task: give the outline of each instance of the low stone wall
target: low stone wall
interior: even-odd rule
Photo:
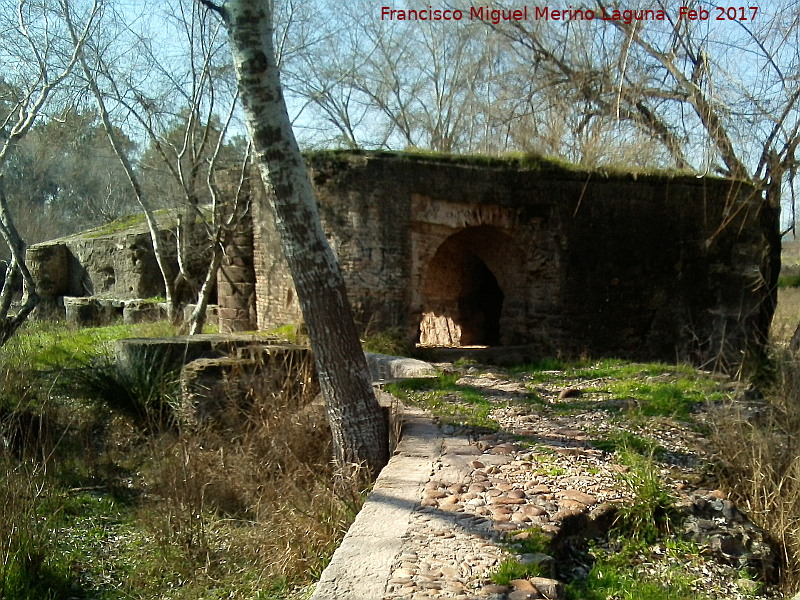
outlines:
[[[166,375],[173,373],[180,376],[181,394],[180,420],[187,425],[213,424],[239,428],[258,410],[297,409],[310,403],[320,393],[312,353],[308,347],[293,345],[266,336],[207,334],[169,338],[136,338],[117,340],[116,345],[117,369],[134,373],[143,370],[152,370]]]
[[[184,421],[197,424],[212,423],[231,428],[238,427],[254,416],[254,412],[280,410],[296,410],[310,403],[320,392],[311,352],[307,347],[280,344],[278,345],[254,346],[238,349],[247,356],[197,359],[186,364],[181,370],[181,391]]]

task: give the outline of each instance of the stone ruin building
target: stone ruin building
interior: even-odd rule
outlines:
[[[434,346],[499,346],[524,348],[526,358],[559,355],[613,356],[672,361],[740,363],[746,350],[764,343],[774,308],[780,256],[779,210],[745,182],[681,174],[641,174],[581,169],[543,160],[356,152],[326,152],[307,156],[323,224],[341,266],[356,319],[362,331],[395,330],[406,342]],[[222,330],[267,330],[303,320],[262,185],[252,185],[252,221],[238,233],[218,279],[218,307]],[[90,264],[94,251],[83,249],[79,260],[74,249],[86,241],[57,241],[32,247],[34,257],[49,245],[64,244],[68,272],[81,271],[87,292],[77,293],[74,274],[60,276],[65,281],[51,287],[78,296],[103,288],[130,298],[156,294],[142,283],[151,277],[146,240],[106,241],[121,247],[118,253],[107,253],[105,261],[115,265]],[[132,284],[119,268],[124,254],[138,280]],[[36,268],[40,280],[47,280],[46,269]]]

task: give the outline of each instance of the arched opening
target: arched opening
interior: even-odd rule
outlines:
[[[465,262],[467,266],[462,283],[462,290],[457,300],[458,304],[458,313],[461,324],[461,345],[489,345],[498,344],[500,340],[500,319],[504,295],[493,273],[478,256],[471,254],[465,257]]]
[[[502,319],[507,298],[509,275],[518,256],[514,256],[513,243],[510,238],[494,227],[481,226],[468,228],[447,238],[437,250],[427,267],[423,283],[422,295],[423,301],[419,338],[420,345],[450,346],[495,345],[502,343]]]

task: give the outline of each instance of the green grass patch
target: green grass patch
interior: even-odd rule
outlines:
[[[602,439],[591,441],[592,445],[596,448],[608,452],[634,452],[641,455],[646,456],[658,457],[663,456],[666,450],[653,439],[644,437],[628,431],[620,430],[612,433],[606,436]]]
[[[647,417],[661,416],[687,420],[698,403],[722,400],[726,395],[719,390],[718,382],[687,365],[669,365],[662,363],[638,363],[614,359],[607,359],[590,363],[579,361],[568,363],[555,359],[548,359],[512,370],[516,375],[525,377],[527,388],[532,389],[542,384],[575,385],[583,386],[584,392],[606,395],[609,400],[631,400],[631,412]],[[600,409],[619,410],[612,405],[604,405],[596,401],[570,400],[565,402],[560,401],[552,408],[560,412]]]
[[[362,341],[362,345],[365,351],[375,353],[396,356],[412,356],[414,351],[413,346],[408,343],[400,329],[390,329],[368,334]]]
[[[615,561],[598,561],[593,566],[587,579],[568,584],[565,591],[567,600],[606,600],[610,599],[627,600],[698,600],[707,597],[696,592],[691,588],[689,576],[677,572],[666,581],[650,579],[629,566],[620,565]]]
[[[145,323],[133,325],[118,324],[101,327],[72,327],[60,322],[44,321],[32,321],[25,324],[18,332],[1,350],[4,364],[8,367],[45,370],[62,368],[80,364],[88,359],[113,356],[114,341],[128,337],[166,337],[176,335],[175,328],[167,322]]]
[[[778,281],[778,288],[795,288],[800,287],[800,275],[780,275]]]
[[[140,212],[123,216],[108,223],[87,231],[79,233],[68,237],[79,237],[89,239],[93,239],[122,232],[132,228],[139,230],[147,230],[147,222],[144,214]],[[152,212],[160,228],[167,229],[176,227],[178,215],[175,209],[160,209]]]
[[[301,330],[301,327],[296,324],[286,324],[269,331],[268,335],[274,336],[287,341],[291,344],[297,344],[301,342],[303,334]]]
[[[673,498],[664,487],[652,455],[643,455],[633,450],[621,450],[620,461],[630,469],[619,476],[633,494],[634,500],[632,504],[621,507],[617,515],[614,530],[617,535],[633,540],[640,540],[651,544],[661,536],[671,533],[678,517]]]
[[[83,233],[82,236],[91,239],[124,231],[132,227],[139,227],[146,224],[145,214],[141,213],[133,213],[119,218],[106,224]]]
[[[457,385],[460,375],[452,373],[442,373],[434,378],[410,379],[390,384],[385,389],[402,400],[421,406],[440,418],[443,422],[461,426],[497,430],[499,425],[489,416],[493,406],[480,390],[471,386]]]
[[[595,361],[584,359],[569,361],[552,358],[546,358],[533,363],[514,368],[511,372],[516,375],[526,375],[530,381],[543,383],[567,380],[590,380],[610,378],[619,379],[638,379],[650,377],[697,377],[695,369],[687,365],[670,365],[663,363],[640,363],[619,359],[606,359]]]
[[[700,554],[698,547],[691,542],[666,540],[655,546],[649,546],[639,540],[621,539],[613,541],[610,547],[594,547],[590,552],[594,559],[593,565],[586,579],[573,581],[564,587],[567,600],[606,600],[610,599],[627,600],[706,600],[708,596],[692,588],[694,578],[682,567]],[[663,562],[665,554],[672,566],[657,578],[639,571],[636,565],[652,562]],[[651,555],[657,547],[660,556]]]
[[[542,566],[536,563],[524,563],[514,558],[510,558],[503,561],[491,575],[491,580],[498,585],[509,585],[511,581],[518,579],[524,579],[532,577],[543,576],[548,574]]]
[[[630,410],[639,415],[649,417],[667,417],[685,420],[689,419],[696,405],[703,402],[723,399],[723,394],[716,390],[716,383],[697,377],[690,378],[686,377],[676,378],[670,377],[662,380],[616,379],[602,382],[599,386],[590,390],[609,394],[612,400],[632,400],[633,404]]]

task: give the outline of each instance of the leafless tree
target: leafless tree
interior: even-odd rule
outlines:
[[[141,65],[156,76],[142,84],[126,64],[120,70],[108,52],[120,39],[108,40],[108,33],[86,45],[80,59],[83,76],[93,96],[108,136],[126,173],[148,223],[162,278],[170,319],[178,320],[181,303],[195,299],[197,307],[190,316],[190,333],[202,332],[207,307],[226,242],[246,208],[240,194],[223,203],[213,174],[220,165],[228,131],[236,106],[233,79],[225,77],[227,71],[232,75],[227,55],[227,48],[219,26],[207,18],[207,11],[192,1],[175,0],[160,7],[162,14],[176,33],[171,41],[185,50],[186,56],[175,63],[166,58],[143,32],[124,31],[137,47]],[[116,107],[116,121],[129,121],[146,136],[151,145],[143,168],[138,168],[129,152],[119,143],[118,126],[109,106]],[[166,204],[171,213],[177,213],[176,240],[177,269],[173,268],[164,236],[163,226],[155,216],[155,206]],[[247,155],[233,157],[240,165]],[[113,21],[118,22],[122,19],[115,15]],[[220,108],[226,113],[219,117]]]
[[[310,14],[291,33],[299,39],[281,66],[288,94],[302,104],[303,115],[298,121],[314,144],[382,148],[410,147],[427,148],[445,152],[482,151],[506,143],[494,133],[503,128],[495,122],[505,66],[497,38],[478,23],[473,25],[429,22],[381,21],[378,5],[363,0],[328,8],[318,0]]]
[[[795,175],[799,124],[797,102],[800,95],[797,36],[798,10],[796,3],[781,2],[756,10],[738,11],[735,20],[716,21],[717,16],[729,17],[724,8],[709,4],[710,18],[704,21],[680,18],[681,2],[657,2],[650,8],[663,10],[666,20],[631,21],[598,19],[565,23],[544,20],[486,24],[502,36],[531,64],[532,77],[563,92],[561,109],[580,118],[576,134],[599,122],[603,128],[632,127],[660,144],[674,167],[744,179],[771,190],[773,200],[777,205],[782,185],[770,185],[782,178],[784,184]],[[594,8],[597,14],[627,7],[596,2]]]
[[[13,97],[4,99],[6,110],[0,116],[0,234],[10,251],[11,259],[7,267],[0,297],[0,345],[5,344],[32,312],[38,301],[34,282],[25,260],[26,245],[18,231],[3,184],[3,175],[12,154],[21,140],[30,132],[37,119],[41,117],[55,92],[63,86],[72,73],[83,45],[94,30],[101,1],[95,0],[89,5],[63,0],[56,2],[35,3],[19,0],[14,7],[6,6],[0,13],[4,40],[3,73],[16,75],[9,83],[14,92]],[[22,298],[20,308],[12,312],[12,300],[20,277],[22,281]],[[67,33],[66,24],[71,18],[76,24],[72,37]]]

